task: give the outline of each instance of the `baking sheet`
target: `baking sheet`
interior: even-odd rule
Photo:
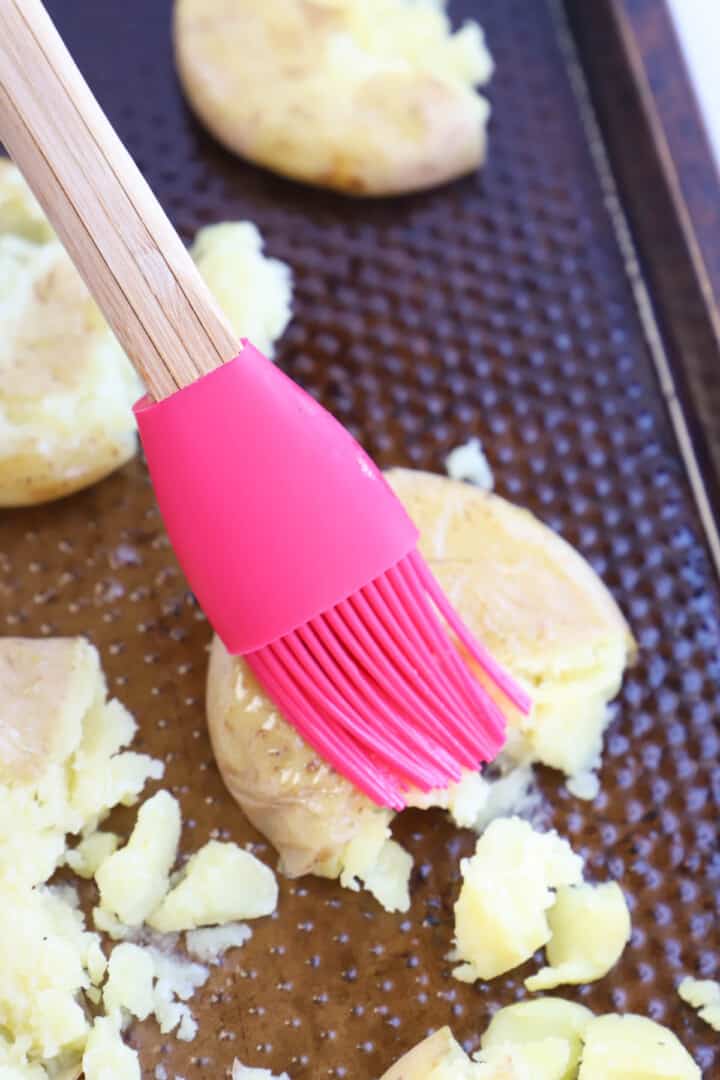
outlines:
[[[290,184],[235,161],[206,137],[185,108],[172,71],[168,2],[52,0],[51,13],[118,130],[185,238],[212,221],[249,216],[261,226],[271,253],[290,262],[296,278],[295,317],[279,349],[279,363],[345,422],[381,462],[441,470],[446,451],[475,434],[483,439],[502,494],[529,507],[579,547],[614,590],[641,645],[640,661],[627,678],[607,740],[601,795],[591,807],[569,796],[556,774],[542,774],[547,817],[587,858],[591,877],[619,879],[633,909],[633,939],[612,974],[593,986],[559,991],[599,1010],[637,1010],[672,1026],[710,1076],[720,1060],[717,1038],[677,997],[673,987],[683,974],[718,976],[718,677],[720,596],[568,73],[568,57],[559,47],[558,12],[540,0],[484,0],[450,5],[455,16],[478,15],[496,61],[490,160],[485,172],[429,194],[382,202],[353,202]],[[157,1063],[186,1078],[223,1076],[234,1058],[296,1077],[374,1077],[430,1030],[448,1022],[468,1048],[476,1048],[492,1008],[523,996],[522,981],[533,963],[489,984],[462,985],[450,977],[449,951],[461,856],[472,851],[473,837],[450,826],[441,813],[408,812],[396,830],[415,858],[412,908],[406,917],[385,915],[371,898],[316,879],[282,883],[278,916],[255,923],[252,941],[227,957],[193,1001],[201,1032],[190,1045],[161,1037],[152,1022],[130,1029],[149,1076]],[[99,647],[112,689],[140,721],[139,745],[167,761],[166,784],[180,797],[186,822],[182,849],[193,851],[212,835],[248,842],[272,864],[275,858],[224,792],[205,734],[203,700],[209,628],[189,593],[164,536],[144,467],[138,460],[93,489],[51,506],[2,514],[0,597],[5,633],[87,634]]]

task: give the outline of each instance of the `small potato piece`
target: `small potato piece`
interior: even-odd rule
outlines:
[[[82,1060],[84,1080],[141,1080],[141,1071],[137,1052],[123,1042],[118,1029],[112,1020],[102,1017],[96,1017],[87,1042]]]
[[[66,862],[77,875],[90,880],[95,874],[101,863],[117,850],[120,839],[118,835],[111,832],[96,831],[84,838],[75,848],[68,851],[66,857]]]
[[[455,958],[465,962],[452,973],[462,981],[470,982],[478,978],[491,979],[521,964],[551,938],[546,912],[554,902],[553,888],[565,884],[574,884],[582,879],[583,858],[573,853],[567,841],[552,833],[538,833],[521,818],[499,818],[492,822],[478,841],[474,856],[461,862],[463,882],[455,908]]]
[[[565,1039],[554,1037],[548,1037],[519,1045],[512,1044],[496,1045],[473,1056],[479,1064],[474,1066],[475,1071],[472,1075],[479,1080],[559,1080],[568,1075],[568,1065],[570,1058],[570,1047]]]
[[[146,949],[131,943],[121,943],[113,948],[108,965],[108,977],[103,989],[103,1004],[107,1014],[120,1022],[123,1010],[143,1021],[153,1012],[154,1006],[153,984],[155,973],[155,966],[151,955]]]
[[[494,1016],[481,1039],[481,1045],[484,1050],[505,1044],[520,1046],[550,1037],[563,1039],[567,1043],[569,1052],[567,1067],[558,1080],[571,1080],[575,1077],[582,1050],[582,1042],[588,1025],[593,1019],[593,1013],[582,1005],[559,998],[548,997],[529,1001],[523,1001],[499,1010]]]
[[[687,1003],[697,1010],[700,1018],[716,1031],[720,1032],[720,982],[712,980],[702,980],[686,977],[680,984],[678,988],[679,996]]]
[[[263,255],[263,239],[257,227],[251,222],[226,222],[202,228],[196,235],[191,250],[196,266],[239,337],[246,337],[268,357],[272,356],[274,343],[283,333],[291,317],[292,279],[289,267],[279,260]]]
[[[154,911],[167,891],[170,871],[176,858],[181,828],[180,808],[177,799],[162,789],[140,807],[135,826],[126,846],[108,857],[99,867],[95,876],[100,894],[100,907],[116,915],[128,926],[138,926]]]
[[[233,843],[210,841],[189,859],[180,883],[169,892],[160,905],[147,920],[149,925],[162,932],[190,930],[202,926],[226,923],[242,919],[255,918],[271,914],[277,906],[278,886],[272,870],[250,853]]]
[[[556,901],[547,916],[552,935],[545,951],[551,964],[525,980],[525,987],[531,991],[551,989],[561,984],[577,984],[595,981],[607,974],[619,959],[630,937],[631,927],[630,913],[622,890],[615,881],[598,885],[585,883],[575,886],[558,888]]]
[[[444,1027],[422,1041],[405,1054],[383,1074],[381,1080],[457,1080],[464,1080],[473,1076],[473,1066],[466,1053],[457,1042],[448,1027]]]
[[[701,1080],[701,1071],[673,1032],[659,1024],[642,1016],[610,1014],[592,1019],[585,1032],[585,1040],[578,1080]]]
[[[356,195],[388,195],[432,187],[477,168],[485,159],[489,103],[474,90],[489,80],[493,66],[479,26],[470,22],[453,34],[442,3],[425,0],[328,0],[318,3],[289,0],[176,0],[174,15],[174,45],[179,77],[191,104],[208,129],[229,149],[256,163],[296,179]]]
[[[249,1067],[242,1064],[239,1060],[235,1059],[232,1068],[231,1080],[291,1080],[285,1072],[279,1075],[272,1073],[269,1069]]]
[[[210,963],[215,964],[219,963],[227,950],[242,947],[252,936],[252,929],[245,924],[236,922],[218,926],[198,928],[187,932],[186,937],[186,948],[189,954],[201,962],[206,964]]]

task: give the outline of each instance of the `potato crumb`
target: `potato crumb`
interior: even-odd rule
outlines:
[[[180,809],[177,800],[166,791],[161,790],[141,806],[134,829],[125,847],[114,853],[101,863],[95,875],[100,895],[100,907],[119,917],[122,922],[130,926],[138,926],[155,910],[167,891],[170,871],[175,862],[181,827]]]
[[[593,1016],[592,1012],[584,1006],[561,998],[548,997],[516,1003],[501,1009],[494,1015],[481,1040],[483,1051],[509,1044],[522,1046],[549,1038],[562,1038],[568,1048],[567,1076],[574,1077],[580,1060],[583,1036]]]
[[[222,924],[240,919],[253,918],[271,914],[277,905],[278,889],[274,873],[253,855],[234,844],[212,840],[192,856],[185,867],[179,882],[167,895],[147,921],[150,926],[162,932],[183,931],[207,925]]]
[[[68,850],[65,861],[78,876],[89,879],[94,876],[101,863],[111,855],[117,849],[120,839],[116,834],[109,832],[95,831],[83,839],[75,848]]]
[[[268,257],[263,252],[263,238],[253,222],[224,222],[206,227],[197,232],[191,251],[197,267],[238,336],[247,337],[265,355],[272,357],[274,341],[282,335],[291,317],[292,275],[289,267],[280,260]]]
[[[670,1080],[700,1080],[700,1070],[674,1034],[659,1024],[636,1015],[595,1017],[587,1008],[558,998],[543,998],[506,1007],[496,1014],[481,1040],[481,1049],[471,1061],[446,1026],[411,1049],[383,1075],[382,1080],[575,1080]]]
[[[396,842],[392,840],[388,825],[389,815],[383,811],[368,815],[362,826],[344,848],[339,859],[339,878],[342,886],[358,892],[362,884],[388,912],[407,911],[410,905],[409,880],[412,867],[412,857]],[[328,876],[336,876],[332,867],[328,867]]]
[[[0,881],[29,886],[45,882],[65,859],[67,836],[95,830],[98,822],[118,803],[134,803],[148,779],[162,777],[163,763],[124,749],[135,735],[136,723],[120,702],[107,700],[107,689],[96,649],[83,638],[30,639],[4,638],[0,640],[0,705],[3,714],[0,729]]]
[[[494,487],[494,476],[483,450],[482,444],[478,438],[472,438],[465,444],[454,448],[447,456],[445,460],[445,467],[448,475],[451,479],[469,482],[485,491],[492,491]]]
[[[387,840],[383,845],[375,863],[364,872],[364,886],[379,902],[387,912],[407,912],[410,906],[409,881],[413,863],[412,856],[393,840]]]
[[[647,1080],[701,1080],[701,1071],[673,1032],[657,1023],[642,1016],[610,1014],[594,1018],[588,1026],[584,1036],[584,1046],[578,1080],[631,1080],[635,1076]]]
[[[109,1018],[97,1017],[94,1023],[86,1044],[82,1059],[83,1072],[85,1080],[141,1080],[141,1071],[137,1052],[123,1042],[117,1027]]]
[[[577,798],[587,801],[593,801],[597,796],[600,790],[600,783],[596,772],[586,770],[569,777],[566,782],[566,786],[569,792]]]
[[[455,909],[455,931],[456,951],[452,956],[465,962],[452,973],[463,982],[493,978],[521,964],[551,938],[547,914],[555,899],[553,889],[563,885],[580,883],[582,877],[583,859],[573,852],[568,842],[554,833],[536,833],[528,823],[517,817],[495,819],[478,840],[474,856],[461,862],[463,884]]]
[[[202,963],[218,964],[228,949],[242,947],[252,937],[252,931],[250,927],[243,923],[234,922],[222,926],[201,928],[186,932],[186,947],[188,952]]]
[[[129,1014],[141,1020],[146,1019],[154,1010],[153,986],[155,967],[152,956],[146,949],[131,943],[121,943],[113,949],[108,966],[108,977],[103,990],[103,1001],[106,1013],[121,1027],[129,1018],[124,1014]]]
[[[685,977],[678,987],[679,996],[688,1004],[698,1010],[699,1017],[712,1027],[715,1031],[720,1031],[720,982],[711,980],[699,980],[689,977]]]
[[[273,1074],[269,1069],[248,1067],[242,1064],[235,1058],[232,1068],[232,1080],[291,1080],[285,1072],[279,1075]]]
[[[606,975],[617,962],[630,938],[631,930],[630,913],[623,893],[616,881],[597,885],[583,884],[558,888],[555,902],[547,915],[552,935],[545,950],[551,964],[525,980],[525,986],[529,991],[547,990],[563,984],[577,984],[595,981]]]

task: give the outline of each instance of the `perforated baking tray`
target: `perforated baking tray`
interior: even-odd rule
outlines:
[[[233,160],[198,127],[183,103],[172,67],[167,0],[52,0],[50,10],[102,103],[184,237],[217,219],[252,218],[263,230],[270,252],[292,264],[296,282],[295,317],[279,349],[279,363],[351,428],[383,465],[400,464],[442,471],[445,452],[474,434],[483,438],[501,493],[531,509],[583,551],[617,596],[641,645],[640,661],[628,676],[607,739],[601,794],[592,807],[569,796],[555,774],[542,774],[548,819],[587,856],[591,875],[620,880],[633,908],[633,938],[620,963],[604,981],[566,993],[599,1010],[637,1010],[672,1026],[710,1075],[720,1062],[717,1038],[677,998],[674,987],[684,973],[718,976],[718,681],[720,590],[647,340],[652,327],[642,320],[609,207],[609,184],[561,11],[541,0],[488,0],[453,4],[453,15],[480,17],[496,61],[489,165],[481,174],[428,194],[382,202],[350,201],[285,182]],[[130,1029],[149,1077],[158,1063],[187,1079],[224,1076],[234,1057],[298,1077],[375,1077],[431,1029],[448,1022],[470,1049],[476,1047],[492,1008],[521,996],[525,968],[489,984],[463,985],[452,979],[447,961],[460,856],[471,852],[473,837],[452,827],[440,813],[409,812],[396,829],[416,860],[409,915],[387,916],[369,897],[320,880],[282,881],[278,918],[256,922],[251,942],[229,955],[194,1001],[201,1031],[191,1045],[161,1037],[150,1022]],[[139,459],[93,489],[59,503],[2,515],[0,600],[5,633],[89,635],[99,648],[113,690],[139,718],[141,746],[167,761],[167,782],[183,801],[186,850],[217,834],[251,842],[271,864],[275,858],[224,791],[206,737],[203,700],[209,627],[194,603],[165,539],[143,463]]]

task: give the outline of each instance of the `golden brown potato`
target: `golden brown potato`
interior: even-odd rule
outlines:
[[[537,704],[528,720],[512,715],[508,754],[515,760],[542,760],[571,772],[597,764],[608,700],[616,693],[634,645],[626,623],[607,590],[581,556],[537,519],[500,498],[464,484],[427,473],[399,469],[388,472],[388,479],[422,532],[421,548],[468,625],[533,693]],[[293,876],[311,872],[342,877],[350,885],[354,876],[365,879],[386,844],[390,813],[380,810],[317,756],[275,709],[242,659],[230,656],[217,638],[211,650],[207,692],[208,725],[217,761],[228,788],[250,819],[279,850],[283,872]],[[428,803],[452,806],[453,793],[441,792]]]
[[[357,195],[387,195],[431,187],[475,169],[484,160],[489,105],[474,89],[489,80],[493,66],[479,27],[471,22],[453,34],[441,5],[429,0],[215,0],[176,0],[174,15],[175,55],[180,78],[191,105],[205,125],[224,145],[245,158],[296,179]]]

